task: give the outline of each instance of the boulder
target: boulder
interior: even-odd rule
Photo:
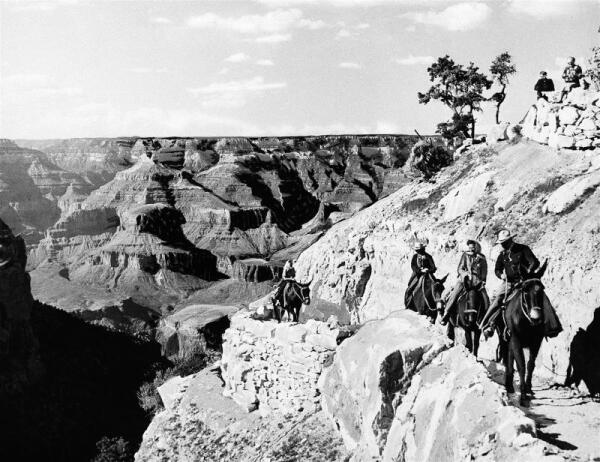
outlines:
[[[562,213],[570,209],[583,199],[584,196],[589,194],[595,190],[600,184],[600,170],[596,170],[588,174],[580,176],[568,182],[560,187],[549,196],[543,208],[546,213],[550,213],[557,214]]]
[[[565,106],[560,109],[559,114],[559,120],[562,125],[566,125],[575,124],[579,117],[579,110],[572,106]]]
[[[575,147],[583,149],[590,148],[592,145],[592,140],[588,138],[583,139],[579,140],[575,143]]]
[[[558,149],[565,148],[571,148],[575,145],[575,140],[572,136],[568,136],[555,133],[549,135],[548,140],[548,146]]]
[[[321,406],[331,417],[340,431],[347,447],[364,456],[363,461],[372,456],[378,456],[381,448],[385,445],[386,437],[394,418],[394,400],[398,393],[402,394],[412,377],[435,357],[439,352],[448,347],[448,341],[441,335],[433,333],[429,328],[429,324],[425,319],[410,311],[398,311],[392,313],[385,319],[366,323],[353,337],[344,341],[338,348],[332,365],[323,372],[319,381],[319,388],[322,394]]]
[[[507,139],[507,130],[510,124],[507,122],[502,122],[491,127],[487,134],[486,139],[488,143],[493,143],[498,141],[502,141]]]
[[[174,376],[157,388],[165,409],[174,410],[176,406],[179,402],[186,388],[186,379],[179,376]]]
[[[472,358],[464,348],[456,347],[442,353],[420,371],[419,376],[415,376],[399,404],[384,447],[382,461],[387,462],[397,461],[432,462],[444,460],[540,460],[544,455],[545,444],[534,437],[536,433],[534,421],[524,415],[518,408],[507,405],[504,394],[498,385],[489,378],[486,369]]]
[[[591,130],[595,131],[597,129],[596,124],[591,118],[584,118],[579,124],[579,128],[582,130]]]
[[[458,187],[453,189],[444,197],[439,201],[439,205],[444,206],[444,214],[443,216],[445,221],[450,221],[469,212],[475,206],[479,199],[483,194],[488,185],[492,180],[493,176],[493,172],[483,172],[468,181],[464,182]]]

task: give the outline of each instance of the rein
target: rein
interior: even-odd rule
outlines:
[[[301,292],[300,293],[298,292],[299,284],[296,282],[295,281],[292,287],[295,294],[298,298],[300,300],[304,303],[305,296],[304,298]]]
[[[532,282],[536,282],[536,281],[541,283],[541,280],[537,278],[533,278],[524,281],[521,283],[519,289],[521,290],[520,305],[521,311],[524,316],[533,327],[535,324],[528,313],[531,309],[527,301],[525,292],[523,288],[526,284]]]
[[[430,311],[437,311],[437,309],[435,306],[432,308],[427,297],[427,295],[425,292],[425,278],[423,278],[421,285],[422,292],[423,296],[426,306],[429,310]],[[441,299],[436,299],[435,296],[434,290],[435,280],[431,287],[431,296],[435,303],[436,303]],[[428,275],[431,280],[433,278],[432,277],[428,272],[427,277]]]

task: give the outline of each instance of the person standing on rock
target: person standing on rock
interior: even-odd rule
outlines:
[[[537,93],[537,97],[538,99],[542,98],[548,101],[548,97],[543,93],[550,92],[554,92],[555,88],[553,80],[547,77],[547,71],[541,71],[539,80],[535,83],[534,89]]]
[[[498,278],[504,281],[494,295],[493,300],[479,327],[483,330],[485,338],[492,336],[496,325],[496,321],[501,308],[503,308],[505,299],[515,288],[520,283],[529,278],[529,275],[537,270],[541,264],[530,248],[526,245],[514,242],[514,235],[507,229],[502,229],[498,234],[496,243],[501,245],[503,250],[500,253],[495,264],[495,273]]]
[[[412,272],[405,295],[405,306],[407,309],[412,301],[412,294],[421,277],[427,274],[434,274],[437,268],[432,256],[425,251],[426,247],[426,244],[422,242],[417,242],[414,246],[415,253],[411,260],[411,266]]]
[[[562,77],[565,83],[561,94],[561,98],[559,102],[562,102],[565,96],[574,88],[580,87],[580,81],[583,77],[583,73],[581,67],[575,63],[575,58],[571,56],[568,60],[568,63],[563,72]]]
[[[485,287],[488,272],[487,261],[481,250],[479,243],[470,239],[466,242],[468,250],[462,254],[457,270],[458,274],[458,280],[455,286],[448,296],[446,304],[447,310],[441,320],[441,325],[446,325],[451,318],[455,315],[457,302],[465,292],[465,283],[468,282],[473,286],[480,284],[480,289],[483,293],[486,303],[488,299]]]

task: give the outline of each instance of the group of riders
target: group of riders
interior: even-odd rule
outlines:
[[[459,301],[466,293],[466,286],[477,288],[480,292],[485,305],[482,315],[478,321],[478,328],[482,330],[486,338],[492,336],[497,326],[497,322],[505,302],[522,283],[530,278],[540,270],[540,262],[533,252],[531,248],[514,240],[515,236],[508,229],[502,229],[497,235],[496,244],[501,245],[502,249],[495,263],[494,272],[497,278],[501,279],[502,283],[494,294],[491,303],[486,290],[488,267],[486,257],[482,252],[479,243],[471,239],[467,241],[467,250],[462,254],[457,269],[458,276],[456,284],[446,296],[443,304],[445,311],[440,323],[445,326],[449,322],[456,325],[457,306]],[[436,272],[436,266],[433,258],[426,250],[426,244],[422,242],[416,242],[411,263],[412,273],[405,296],[405,306],[409,307],[413,303],[412,297],[424,278]],[[562,329],[555,312],[550,303],[545,303],[543,314],[545,321],[547,337],[555,337]]]
[[[501,279],[502,283],[494,294],[490,303],[486,288],[488,265],[479,243],[471,239],[466,242],[467,250],[462,254],[457,269],[458,276],[456,284],[444,298],[445,311],[441,320],[441,325],[451,324],[456,326],[457,305],[467,292],[467,287],[474,288],[480,292],[485,308],[477,321],[478,327],[487,339],[494,334],[504,303],[522,283],[532,277],[540,268],[540,262],[529,246],[514,241],[515,236],[507,229],[502,229],[497,235],[496,243],[503,247],[495,263],[494,272],[497,278]],[[437,269],[433,258],[426,250],[426,243],[419,241],[415,245],[411,263],[412,272],[405,295],[405,307],[410,307],[413,303],[413,295],[425,277],[433,276]],[[293,261],[288,260],[283,268],[281,281],[272,296],[272,302],[275,307],[286,308],[285,291],[289,284],[294,283],[296,273]],[[555,337],[562,329],[556,314],[550,303],[545,303],[543,312],[547,337]]]

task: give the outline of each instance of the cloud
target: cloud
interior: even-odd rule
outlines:
[[[266,59],[260,59],[256,61],[256,64],[262,66],[274,66],[274,62],[272,60]]]
[[[400,65],[409,66],[416,65],[429,64],[433,63],[436,59],[432,56],[413,56],[411,53],[409,56],[402,58],[397,58],[393,61]]]
[[[430,11],[419,11],[404,13],[398,17],[408,19],[416,23],[440,27],[452,31],[464,31],[476,28],[483,24],[491,17],[492,11],[491,7],[485,3],[469,2],[465,2],[452,5],[440,11],[428,10]]]
[[[370,28],[370,24],[368,23],[361,23],[356,26],[358,28],[356,29],[362,30]]]
[[[145,67],[135,67],[128,69],[128,70],[133,73],[143,74],[160,73],[158,74],[164,73],[168,73],[169,71],[167,68],[163,67],[159,68]]]
[[[340,39],[343,38],[347,38],[352,36],[356,34],[353,34],[349,31],[346,29],[342,29],[336,34],[336,38]]]
[[[187,25],[194,28],[207,29],[217,29],[236,32],[244,34],[270,34],[268,35],[289,33],[291,29],[305,29],[314,30],[322,28],[327,25],[321,20],[316,20],[304,18],[302,10],[296,9],[278,9],[262,14],[252,14],[235,17],[222,16],[211,12],[205,13],[201,15],[190,17],[187,21]]]
[[[286,42],[291,40],[292,35],[288,33],[286,34],[273,34],[259,37],[250,41],[257,43],[268,43],[272,44]]]
[[[298,5],[309,6],[320,6],[323,4],[339,7],[367,7],[384,5],[413,4],[418,3],[418,0],[254,0],[257,2],[273,7],[282,7]],[[428,0],[433,1],[437,0]]]
[[[164,25],[171,24],[172,22],[169,18],[163,17],[154,17],[150,19],[150,22],[154,24]]]
[[[509,12],[518,15],[523,14],[531,16],[537,19],[545,19],[551,17],[563,16],[573,12],[573,9],[577,7],[577,1],[573,0],[508,0],[508,4],[507,7]]]
[[[241,53],[236,53],[226,58],[225,59],[224,61],[232,63],[239,63],[244,62],[249,60],[250,58],[246,53],[240,52]]]
[[[251,79],[225,82],[217,82],[201,87],[187,89],[193,96],[204,99],[201,104],[205,107],[216,108],[228,108],[244,106],[251,95],[258,95],[269,91],[281,89],[287,87],[287,82],[266,82],[262,76],[257,76]]]
[[[79,0],[64,0],[42,1],[10,0],[6,2],[12,11],[19,12],[46,12],[53,11],[60,7],[72,5],[76,5]]]
[[[353,62],[342,62],[337,65],[341,68],[350,69],[360,69],[361,67],[361,65],[357,63]]]
[[[64,97],[71,97],[83,94],[83,90],[79,87],[60,84],[46,74],[30,73],[32,74],[14,74],[4,77],[0,80],[1,88],[5,98],[12,100],[17,100],[25,98],[41,98]]]

